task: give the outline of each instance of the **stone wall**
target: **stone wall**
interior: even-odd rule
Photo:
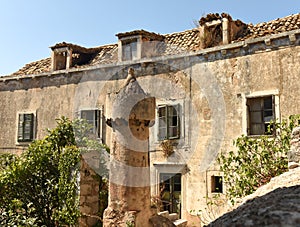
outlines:
[[[153,194],[158,192],[159,175],[160,171],[178,171],[182,173],[181,216],[188,219],[194,219],[189,210],[199,210],[206,206],[205,196],[210,195],[209,187],[211,183],[209,177],[218,169],[218,165],[214,162],[218,152],[226,152],[233,149],[232,140],[243,134],[247,133],[247,110],[246,103],[247,97],[257,97],[265,95],[274,95],[276,99],[277,118],[284,118],[300,112],[299,101],[300,92],[299,87],[299,72],[300,64],[298,60],[300,51],[298,34],[295,41],[291,42],[288,34],[266,42],[263,38],[250,41],[246,43],[236,43],[178,56],[166,56],[141,62],[128,63],[121,63],[117,65],[98,66],[66,72],[62,71],[47,75],[12,78],[0,81],[0,93],[1,107],[0,121],[4,122],[0,130],[0,147],[22,148],[28,144],[16,144],[17,118],[17,112],[32,111],[36,113],[36,138],[42,138],[46,133],[46,128],[51,128],[55,126],[55,119],[63,115],[72,118],[78,117],[79,108],[99,108],[104,105],[104,117],[110,118],[112,108],[108,100],[112,93],[118,92],[124,83],[129,65],[134,68],[137,76],[137,80],[146,93],[157,98],[161,103],[176,102],[181,106],[182,119],[181,138],[175,143],[174,152],[170,157],[164,157],[157,139],[157,130],[154,125],[150,130],[150,166],[155,170],[151,180]],[[106,126],[105,131],[108,145],[112,147],[111,140],[112,129]],[[87,190],[93,190],[87,186]]]
[[[297,127],[293,129],[291,137],[291,146],[290,150],[288,154],[289,164],[289,169],[292,169],[300,166],[300,127]]]
[[[89,166],[85,161],[84,159],[81,159],[80,172],[80,211],[82,215],[79,221],[80,225],[80,226],[84,227],[85,226],[89,227],[94,225],[98,222],[102,222],[102,217],[100,217],[99,212],[99,177],[95,171],[89,167]]]

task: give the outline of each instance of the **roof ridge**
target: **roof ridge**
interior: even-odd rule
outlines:
[[[193,29],[189,29],[182,31],[176,32],[163,34],[163,36],[168,36],[182,34],[193,31],[199,31],[198,28],[191,28]]]
[[[248,25],[253,24],[251,25],[255,26],[266,23],[270,23],[280,20],[278,21],[282,20],[287,19],[294,16],[298,15],[300,18],[300,13],[296,13],[298,14],[291,14],[286,16],[271,20],[257,23],[256,24],[248,23]]]

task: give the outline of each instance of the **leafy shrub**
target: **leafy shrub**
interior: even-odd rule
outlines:
[[[0,173],[0,210],[2,211],[0,217],[0,225],[7,226],[27,226],[43,226],[72,225],[76,224],[79,215],[78,206],[78,198],[77,191],[78,187],[76,179],[78,170],[77,165],[79,161],[80,154],[78,149],[75,145],[75,140],[71,121],[66,118],[57,119],[57,127],[49,132],[49,135],[42,140],[37,140],[32,143],[27,150],[18,157],[11,158],[11,162],[7,161],[7,165]]]
[[[93,149],[103,147],[100,143],[86,138],[86,131],[90,128],[85,124],[81,127],[79,122],[72,122],[68,119],[63,117],[57,120],[57,127],[52,130],[49,130],[49,134],[43,139],[34,141],[25,152],[18,156],[7,154],[0,155],[0,226],[73,226],[77,224],[80,213],[78,209],[79,205],[78,184],[79,164],[81,152],[88,151],[91,145]],[[101,195],[102,213],[107,202],[108,189],[106,180],[101,178],[101,186],[100,197]],[[80,139],[80,149],[77,145],[74,133],[74,129],[81,128],[81,132],[75,135]]]
[[[221,153],[218,159],[220,164],[220,168],[224,173],[224,179],[227,186],[227,193],[232,203],[236,197],[237,198],[243,197],[252,193],[260,186],[269,182],[271,178],[281,174],[288,170],[288,164],[287,153],[290,148],[291,133],[294,127],[299,125],[300,115],[294,115],[289,117],[289,119],[284,119],[281,123],[277,122],[273,122],[268,129],[268,135],[264,135],[257,137],[251,137],[243,135],[235,140],[233,144],[237,147],[237,151],[231,151],[227,154]]]

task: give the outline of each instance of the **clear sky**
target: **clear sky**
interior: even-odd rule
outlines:
[[[208,13],[229,13],[233,19],[239,19],[247,23],[256,23],[268,21],[300,12],[300,0],[178,0],[154,0],[150,1],[138,0],[83,0],[5,0],[0,0],[0,75],[11,74],[28,63],[51,56],[49,47],[63,41],[72,43],[86,47],[93,47],[118,42],[115,34],[138,29],[142,29],[162,34],[184,31],[195,27],[195,22]]]

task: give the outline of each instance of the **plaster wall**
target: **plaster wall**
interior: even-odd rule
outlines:
[[[247,111],[246,102],[247,97],[261,96],[267,94],[273,94],[277,97],[276,110],[278,119],[286,118],[290,115],[300,113],[300,107],[298,98],[300,94],[299,88],[300,46],[287,46],[283,48],[258,50],[254,49],[250,54],[243,49],[232,50],[228,55],[213,51],[205,55],[189,55],[171,59],[164,57],[160,59],[161,64],[149,63],[134,63],[130,66],[135,68],[137,79],[144,91],[157,99],[157,103],[178,103],[181,107],[181,126],[180,138],[174,142],[174,153],[168,157],[164,157],[157,137],[156,124],[150,130],[150,159],[153,172],[151,181],[153,194],[158,193],[159,173],[165,171],[182,173],[182,180],[181,213],[184,218],[195,221],[195,217],[190,214],[190,210],[199,210],[206,206],[206,196],[211,196],[210,185],[210,177],[214,174],[220,174],[215,159],[219,152],[227,152],[233,149],[232,140],[246,132]],[[103,114],[108,119],[111,114],[111,94],[118,92],[124,83],[128,65],[95,68],[80,72],[63,73],[40,77],[15,80],[0,81],[0,97],[1,103],[0,120],[3,124],[0,130],[0,151],[11,150],[15,152],[28,144],[20,144],[16,143],[17,125],[17,113],[22,112],[34,112],[36,116],[36,139],[42,138],[46,133],[45,129],[55,127],[55,119],[63,115],[72,118],[77,117],[78,111],[83,108],[98,108],[103,107]],[[104,131],[106,143],[111,147],[111,129],[105,127]]]

